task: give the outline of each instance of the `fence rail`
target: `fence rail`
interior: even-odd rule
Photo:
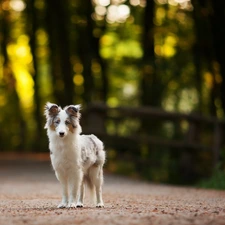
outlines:
[[[161,109],[149,107],[121,107],[111,108],[103,104],[92,104],[87,107],[84,112],[83,127],[84,133],[94,133],[104,139],[109,146],[127,145],[128,148],[132,148],[132,143],[143,143],[152,145],[165,146],[171,148],[200,150],[207,151],[211,151],[213,156],[212,161],[213,167],[218,163],[220,151],[224,144],[223,138],[225,123],[225,121],[219,119],[215,117],[209,117],[196,114],[190,114],[171,112],[167,112]],[[151,122],[157,121],[156,123],[162,124],[168,122],[180,125],[185,122],[186,124],[186,129],[179,139],[173,138],[167,138],[160,136],[156,136],[151,132],[140,132],[137,130],[134,134],[130,133],[127,135],[122,135],[118,133],[117,128],[125,119],[132,120],[137,119],[143,123],[146,121]],[[205,127],[207,127],[208,137],[207,143],[202,143],[200,136],[206,132]],[[115,126],[115,132],[110,132],[107,128],[107,124],[109,121]],[[205,139],[207,139],[206,135]]]

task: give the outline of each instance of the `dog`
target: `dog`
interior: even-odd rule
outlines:
[[[47,129],[47,134],[49,141],[49,146],[51,162],[56,176],[62,187],[62,200],[58,207],[59,208],[70,208],[83,207],[83,205],[85,186],[88,186],[91,191],[92,195],[96,202],[96,207],[104,207],[102,196],[103,176],[103,166],[105,162],[105,154],[103,142],[94,135],[81,135],[82,130],[79,122],[81,117],[80,110],[80,105],[70,105],[63,108],[53,103],[47,102],[45,106],[44,112],[46,119],[45,129]]]

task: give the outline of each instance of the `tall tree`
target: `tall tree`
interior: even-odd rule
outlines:
[[[84,88],[84,92],[83,97],[85,102],[87,103],[91,102],[94,96],[94,80],[92,75],[92,71],[91,67],[94,54],[93,49],[93,21],[91,17],[92,11],[92,6],[91,1],[84,1],[86,2],[81,1],[79,9],[81,18],[83,18],[84,22],[84,23],[80,25],[78,29],[79,29],[78,49],[78,53],[80,57],[81,61],[83,65]]]
[[[93,20],[93,8],[92,1],[85,1],[87,2],[80,1],[79,9],[78,12],[81,18],[83,19],[84,23],[78,26],[78,37],[79,35],[78,44],[78,54],[80,58],[83,65],[84,87],[84,92],[83,96],[85,103],[89,103],[96,100],[106,101],[108,89],[108,81],[106,73],[105,63],[99,53],[99,49],[100,47],[99,43],[100,35],[94,35],[96,28],[99,30],[104,28],[104,26],[100,28],[97,26],[96,21]],[[92,66],[94,62],[98,63],[101,68],[101,79],[102,85],[99,84],[100,88],[96,85],[94,76]]]
[[[30,0],[31,1],[27,1],[27,5],[26,12],[27,21],[31,21],[32,22],[27,24],[27,31],[30,38],[30,44],[31,52],[33,60],[33,70],[31,71],[33,80],[34,82],[34,106],[35,104],[34,111],[34,116],[36,123],[36,128],[35,135],[34,139],[35,139],[34,143],[33,150],[40,150],[41,141],[41,134],[43,133],[43,129],[41,121],[42,115],[41,105],[40,90],[40,86],[38,82],[39,73],[38,70],[38,61],[36,53],[37,48],[37,44],[36,33],[39,27],[39,25],[37,15],[37,10],[35,7],[35,2]]]
[[[11,28],[12,30],[12,24],[10,12],[9,10],[5,10],[0,22],[1,26],[1,46],[0,46],[3,59],[3,77],[1,83],[0,90],[5,98],[5,106],[2,110],[2,118],[0,124],[2,128],[0,136],[0,140],[2,149],[11,150],[24,150],[25,146],[26,126],[21,110],[18,94],[16,90],[16,80],[13,72],[11,63],[7,52],[7,48],[10,43],[11,38],[10,33]],[[10,117],[12,123],[8,123],[9,121]]]
[[[157,77],[156,72],[155,60],[154,45],[154,16],[155,2],[151,0],[147,0],[144,14],[143,23],[143,56],[142,63],[143,61],[142,72],[141,84],[142,90],[141,101],[143,105],[150,106],[159,106],[161,102],[161,98],[160,96],[161,91],[159,85],[159,77]]]
[[[224,92],[225,88],[225,56],[224,51],[225,53],[225,19],[225,1],[221,1],[211,0],[212,8],[212,14],[210,20],[211,18],[212,23],[213,43],[213,47],[215,48],[215,52],[216,58],[220,66],[220,73],[222,77],[222,81],[220,87],[220,95],[222,103],[224,114],[225,112],[225,96]]]
[[[58,103],[63,105],[72,103],[74,99],[74,88],[72,72],[72,67],[70,61],[70,47],[68,26],[69,22],[69,15],[68,10],[69,4],[65,4],[64,0],[50,0],[46,2],[47,6],[46,13],[47,14],[46,18],[47,28],[49,36],[51,53],[53,85],[56,99]]]
[[[198,79],[201,86],[202,82],[200,72],[201,74],[205,67],[207,71],[209,71],[212,77],[212,83],[210,93],[210,113],[215,116],[217,111],[215,103],[217,99],[221,99],[223,109],[225,109],[225,96],[223,93],[225,86],[225,65],[224,67],[225,57],[223,53],[225,49],[224,39],[225,37],[225,12],[225,3],[218,3],[218,1],[209,0],[191,0],[194,7],[194,12],[193,12],[195,24],[196,36],[196,42],[194,46],[194,50],[195,64]],[[220,75],[223,79],[217,79]]]

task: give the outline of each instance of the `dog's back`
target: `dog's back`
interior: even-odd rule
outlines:
[[[86,173],[86,171],[89,167],[93,165],[96,166],[103,166],[105,161],[105,153],[103,144],[95,135],[91,134],[92,135],[80,135],[81,153],[82,161],[84,169],[84,173]]]

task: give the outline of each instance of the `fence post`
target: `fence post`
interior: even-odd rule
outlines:
[[[87,109],[87,118],[86,128],[85,130],[90,133],[93,132],[100,135],[105,134],[106,130],[105,124],[105,120],[107,111],[107,108],[104,106],[106,105],[98,104],[91,104]]]
[[[219,161],[219,156],[220,150],[222,143],[222,125],[219,121],[215,121],[214,126],[214,131],[213,144],[212,148],[213,154],[213,167],[215,168],[217,165]]]
[[[198,137],[197,138],[198,133],[197,130],[198,130],[196,122],[191,120],[188,120],[189,126],[186,136],[186,141],[188,145],[192,145],[193,144],[197,141]]]

